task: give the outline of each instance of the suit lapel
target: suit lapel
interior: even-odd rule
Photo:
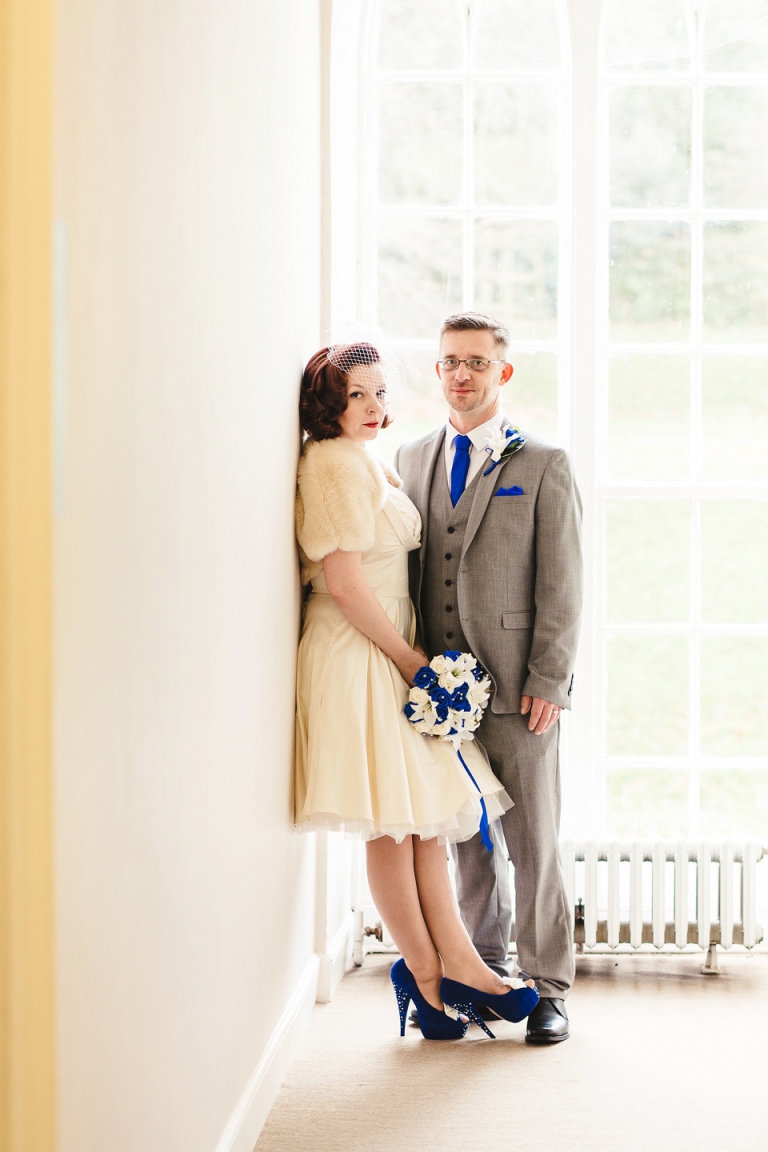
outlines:
[[[507,461],[500,462],[487,476],[483,474],[491,464],[490,457],[488,457],[488,463],[483,464],[478,479],[472,505],[467,522],[462,549],[462,559],[470,545],[481,523],[496,484]],[[502,429],[512,426],[510,421],[504,416],[502,423]]]

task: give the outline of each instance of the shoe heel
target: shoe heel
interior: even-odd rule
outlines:
[[[411,999],[411,993],[405,982],[405,966],[403,961],[397,961],[390,971],[390,978],[395,992],[400,1019],[400,1036],[404,1037],[408,1010]]]
[[[398,1007],[400,1019],[400,1036],[404,1037],[408,1010],[411,1001],[411,997],[408,991],[401,987],[395,986],[395,991]]]
[[[477,1012],[474,1006],[471,1002],[462,1003],[452,1002],[451,1006],[461,1015],[465,1017],[472,1023],[476,1024],[490,1038],[496,1040],[495,1034],[490,1029],[487,1024]]]

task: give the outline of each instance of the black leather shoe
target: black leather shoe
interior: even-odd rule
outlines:
[[[500,1019],[497,1013],[495,1013],[490,1009],[483,1005],[479,1004],[474,1005],[477,1014],[484,1020],[489,1021],[497,1021]],[[419,1025],[417,1008],[411,1008],[408,1018],[410,1024],[417,1026]]]
[[[566,1040],[569,1036],[569,1020],[563,999],[551,997],[541,997],[539,1002],[528,1017],[527,1028],[525,1039],[527,1043],[541,1045],[557,1043]]]

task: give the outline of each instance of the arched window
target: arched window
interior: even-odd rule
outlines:
[[[396,345],[408,368],[411,401],[399,418],[396,437],[401,442],[433,427],[445,416],[434,371],[436,340],[442,319],[451,312],[471,308],[496,314],[510,326],[516,355],[514,419],[548,438],[563,437],[567,429],[557,427],[566,407],[567,293],[568,113],[568,55],[560,5],[553,0],[383,0],[375,6],[370,38],[371,66],[364,222],[363,295],[365,319],[380,325]]]
[[[761,0],[714,0],[696,5],[679,0],[609,0],[604,17],[601,105],[604,111],[603,186],[607,275],[599,330],[605,370],[602,413],[598,413],[598,482],[604,532],[598,533],[603,575],[601,690],[595,698],[604,700],[602,748],[605,771],[605,829],[608,833],[674,837],[757,834],[768,807],[768,485],[768,168],[762,141],[768,124],[768,6]]]

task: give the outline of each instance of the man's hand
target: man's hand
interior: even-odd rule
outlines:
[[[544,699],[525,695],[521,699],[521,714],[526,715],[530,712],[528,727],[535,735],[541,735],[556,723],[559,718],[561,711],[560,707]]]

